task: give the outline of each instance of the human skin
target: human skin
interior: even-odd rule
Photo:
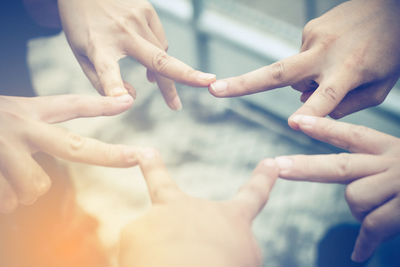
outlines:
[[[196,71],[184,63],[167,54],[168,44],[160,19],[152,6],[147,0],[58,0],[59,11],[64,31],[71,47],[84,72],[100,94],[111,96],[120,95],[131,91],[126,88],[122,79],[118,62],[122,58],[128,56],[136,59],[147,68],[147,76],[149,80],[157,83],[166,102],[171,109],[178,110],[182,108],[182,104],[176,90],[174,81],[193,86],[206,87],[215,80],[215,75]]]
[[[278,169],[274,160],[265,160],[258,165],[250,179],[231,200],[218,202],[200,199],[189,196],[182,192],[170,177],[159,155],[154,150],[148,150],[139,157],[140,165],[147,184],[153,205],[150,210],[141,217],[126,226],[121,235],[120,252],[120,267],[182,267],[186,266],[235,267],[251,267],[262,266],[261,252],[252,233],[251,226],[253,220],[264,206],[277,177]]]
[[[33,204],[39,197],[49,190],[52,181],[37,163],[33,157],[37,152],[43,152],[53,156],[67,160],[91,164],[115,167],[129,167],[137,164],[137,148],[128,146],[107,144],[96,140],[79,136],[51,124],[84,117],[109,116],[118,114],[130,108],[134,100],[128,95],[117,97],[99,97],[68,95],[63,96],[51,96],[31,98],[0,96],[0,150],[0,213],[9,213],[15,210],[19,204],[26,205]]]
[[[292,128],[297,129],[296,122],[292,121],[293,115],[300,114],[316,116],[324,116],[329,115],[336,119],[365,108],[377,105],[382,103],[400,76],[400,51],[398,47],[400,40],[400,1],[396,0],[354,0],[343,3],[320,17],[309,22],[304,29],[301,49],[300,53],[249,73],[239,76],[218,81],[209,86],[209,90],[215,97],[231,97],[252,94],[290,85],[302,93],[301,98],[304,103],[289,119],[289,124]]]
[[[361,227],[352,256],[353,261],[362,262],[368,259],[383,241],[400,233],[400,139],[365,127],[311,116],[296,115],[294,119],[302,132],[314,138],[323,141],[352,152],[348,153],[325,155],[300,155],[280,157],[275,160],[280,167],[280,177],[290,180],[324,183],[335,183],[346,184],[345,198],[354,217],[361,222]]]

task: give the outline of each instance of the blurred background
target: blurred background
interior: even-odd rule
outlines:
[[[170,111],[164,103],[156,86],[147,82],[144,68],[133,60],[124,58],[120,63],[124,78],[136,87],[139,96],[131,110],[119,116],[108,118],[82,119],[63,124],[67,128],[77,133],[109,142],[155,147],[160,150],[172,175],[183,190],[192,195],[210,199],[219,200],[231,197],[247,179],[259,161],[264,158],[290,154],[313,154],[342,152],[332,146],[313,140],[302,134],[291,130],[287,125],[287,118],[300,106],[299,93],[290,88],[284,88],[251,96],[232,99],[217,99],[211,96],[206,89],[178,86],[184,108],[181,112]],[[195,67],[216,74],[220,78],[238,75],[269,64],[298,52],[300,46],[302,29],[307,21],[322,14],[343,1],[329,0],[277,0],[261,1],[229,0],[151,0],[165,28],[169,42],[169,53]],[[398,238],[384,244],[370,261],[364,264],[354,264],[349,260],[359,226],[350,213],[344,199],[344,186],[291,182],[279,180],[266,207],[254,223],[254,231],[264,253],[264,266],[288,267],[295,266],[400,266],[398,250],[400,243]],[[121,227],[147,210],[150,205],[145,185],[138,168],[124,170],[104,168],[77,164],[69,164],[69,174],[73,182],[79,206],[98,221],[98,234],[110,257],[112,266],[116,266],[115,255],[118,249],[118,238]],[[27,53],[30,76],[36,93],[40,95],[69,94],[95,94],[69,48],[64,35],[61,33],[55,36],[30,40]],[[383,104],[347,117],[342,120],[363,125],[400,137],[400,89],[393,89]]]

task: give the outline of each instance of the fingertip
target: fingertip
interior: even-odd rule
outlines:
[[[288,120],[288,124],[292,129],[297,131],[301,129],[300,128],[298,124],[298,116],[295,112],[295,114],[291,115]]]
[[[253,173],[253,175],[262,175],[272,177],[277,177],[279,173],[279,169],[277,164],[275,160],[273,159],[264,159],[259,163]]]
[[[117,88],[114,88],[108,91],[109,90],[105,90],[106,95],[109,96],[116,97],[121,96],[129,93],[128,92],[125,88],[119,87],[115,87]]]
[[[214,74],[197,71],[196,74],[197,80],[202,83],[206,83],[208,85],[216,81],[216,75]]]
[[[183,108],[182,103],[179,96],[178,95],[176,96],[168,103],[167,103],[169,107],[173,110],[177,111],[181,111]]]
[[[216,97],[220,97],[227,91],[228,87],[228,82],[225,80],[219,80],[214,82],[209,85],[209,91],[212,95]]]

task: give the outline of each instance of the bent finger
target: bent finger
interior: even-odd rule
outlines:
[[[335,119],[339,119],[343,117],[361,110],[381,104],[389,93],[395,83],[386,84],[376,84],[365,86],[360,87],[348,93],[341,103],[331,112],[330,116]]]
[[[251,222],[263,208],[268,200],[270,193],[278,175],[278,168],[274,160],[268,159],[261,162],[254,171],[251,178],[247,183],[242,186],[236,195],[231,201],[240,214],[246,217]]]
[[[360,232],[357,238],[352,255],[352,260],[356,262],[363,262],[371,257],[378,246],[386,239],[399,233],[400,233],[400,198],[394,198],[384,205],[371,212],[364,220],[361,227]]]
[[[395,196],[397,192],[397,188],[393,184],[393,178],[396,174],[388,172],[380,173],[359,179],[349,184],[346,188],[345,197],[353,215],[357,220],[361,221],[373,210],[382,205],[391,199]]]
[[[183,195],[183,194],[180,190],[176,184],[171,178],[159,154],[156,150],[152,149],[146,149],[141,152],[140,161],[140,166],[145,179],[147,184],[152,203],[164,203],[170,201],[179,197]]]
[[[133,103],[133,98],[129,95],[124,95],[117,97],[86,96],[81,95],[61,95],[57,96],[47,96],[32,98],[28,99],[27,104],[31,106],[31,110],[35,110],[39,120],[51,123],[61,122],[77,118],[104,116],[110,116],[119,114],[125,111],[131,107]]]
[[[124,86],[124,82],[123,82],[121,74],[120,67],[117,61],[112,58],[99,53],[97,53],[89,57],[94,67],[100,83],[105,95],[108,96],[119,96],[128,93]]]
[[[342,148],[352,152],[372,154],[380,154],[389,149],[398,143],[398,139],[387,134],[362,126],[336,121],[330,119],[300,115],[296,115],[291,119],[299,128],[303,132],[311,137],[321,141],[326,142],[340,148]]]
[[[380,156],[361,154],[351,154],[343,153],[341,154],[319,155],[300,155],[279,157],[275,159],[279,166],[280,171],[279,172],[280,177],[289,180],[306,181],[324,183],[348,183],[362,177],[373,175],[385,171],[387,167],[384,160]]]
[[[359,82],[357,78],[353,73],[346,71],[342,71],[334,76],[325,81],[321,82],[319,86],[303,105],[291,116],[292,117],[298,114],[316,116],[323,117],[331,113],[336,107],[343,99],[347,93],[358,86]],[[297,129],[297,125],[289,118],[289,124],[292,128]]]
[[[217,97],[233,97],[247,95],[269,90],[294,84],[307,78],[311,77],[315,74],[312,65],[314,54],[313,52],[307,51],[272,64],[240,76],[217,81],[209,86],[210,93]]]

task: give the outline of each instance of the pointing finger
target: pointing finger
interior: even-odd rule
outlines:
[[[242,186],[237,194],[231,201],[231,202],[238,211],[250,221],[252,221],[262,209],[265,205],[269,197],[270,192],[277,178],[278,173],[278,169],[276,164],[273,159],[269,159],[261,162],[254,171],[251,178],[247,183]]]
[[[343,153],[341,154],[319,155],[300,155],[279,157],[275,159],[279,166],[280,172],[279,174],[281,178],[292,180],[316,182],[323,183],[349,183],[358,178],[373,175],[385,171],[387,165],[383,159],[379,156],[362,154],[351,154]]]
[[[314,53],[310,51],[307,51],[259,69],[240,76],[217,81],[209,86],[210,93],[217,97],[230,97],[247,95],[269,90],[294,84],[306,78],[308,78],[314,75],[313,64],[312,65]]]
[[[171,178],[158,152],[152,149],[147,149],[141,152],[140,161],[140,166],[147,184],[152,203],[164,203],[169,201],[175,199],[183,194],[180,190],[176,184]]]
[[[393,144],[397,144],[397,138],[372,129],[367,127],[340,122],[324,118],[300,115],[295,115],[290,119],[292,124],[296,124],[299,129],[309,136],[321,141],[326,142],[340,148],[342,148],[352,152],[372,154],[380,154],[393,147]]]

